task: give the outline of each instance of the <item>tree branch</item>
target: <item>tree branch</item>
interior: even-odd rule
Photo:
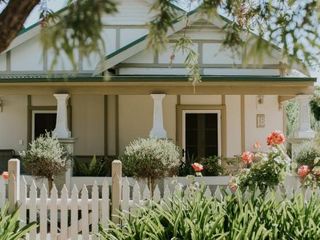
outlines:
[[[20,30],[22,29],[23,25],[30,13],[34,8],[41,0],[10,0],[5,8],[0,15],[0,53],[7,49],[10,44],[14,39],[17,35]]]

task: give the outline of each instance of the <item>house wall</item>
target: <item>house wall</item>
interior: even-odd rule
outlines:
[[[13,149],[17,152],[25,149],[27,145],[27,95],[11,95],[9,96],[1,96],[4,104],[2,113],[0,111],[0,149]]]
[[[246,95],[245,98],[245,148],[249,150],[252,149],[252,145],[256,142],[260,142],[264,150],[267,150],[266,138],[269,133],[274,130],[278,130],[283,131],[283,112],[281,108],[279,108],[278,100],[278,96],[264,95],[264,104],[257,104],[257,95]],[[256,114],[265,114],[265,128],[256,128]]]
[[[75,149],[75,155],[104,155],[104,95],[74,95],[71,97],[72,105],[72,135],[76,138]]]
[[[226,126],[227,140],[226,144],[227,152],[227,157],[232,157],[241,153],[241,96],[237,95],[227,95],[226,97],[225,95],[226,113]]]
[[[129,142],[138,137],[148,137],[152,127],[153,117],[153,99],[148,95],[122,95],[118,96],[112,95],[107,96],[99,95],[71,95],[72,115],[72,136],[76,138],[75,149],[75,155],[102,155],[106,154],[111,155],[121,154]],[[167,95],[163,101],[164,126],[170,139],[177,142],[177,126],[176,109],[177,104],[198,106],[209,105],[225,106],[226,118],[225,116],[226,154],[229,157],[240,154],[242,150],[251,149],[252,144],[259,140],[266,150],[265,137],[274,129],[283,130],[283,115],[278,103],[278,96],[265,95],[263,104],[257,104],[257,96],[253,95],[244,96],[242,105],[240,95],[180,95]],[[1,96],[4,102],[3,112],[0,112],[0,149],[14,149],[19,152],[27,147],[28,115],[28,95],[11,95],[9,96]],[[49,95],[32,95],[30,105],[39,107],[56,106],[56,101],[54,97]],[[256,114],[265,114],[266,128],[256,128]]]

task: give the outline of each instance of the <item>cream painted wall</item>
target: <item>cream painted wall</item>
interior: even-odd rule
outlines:
[[[153,123],[153,101],[151,96],[145,95],[120,95],[119,98],[119,146],[120,154],[122,154],[125,148],[133,139],[141,137],[148,137]],[[176,110],[177,96],[173,95],[167,95],[163,101],[163,109],[164,127],[167,132],[167,137],[175,141],[176,139]]]
[[[266,138],[269,133],[274,130],[279,130],[283,131],[283,114],[282,109],[279,109],[278,98],[277,96],[272,96],[270,95],[264,96],[264,104],[257,104],[257,96],[253,95],[246,95],[245,98],[245,143],[246,149],[250,150],[255,142],[258,141],[262,144],[264,150],[267,150]],[[256,128],[256,114],[265,114],[265,128]]]
[[[72,107],[72,136],[77,138],[75,145],[75,155],[104,155],[104,95],[71,95]]]
[[[27,147],[27,95],[11,95],[9,96],[0,96],[4,102],[3,112],[0,112],[0,149],[13,149],[17,152],[23,150]]]
[[[163,107],[164,127],[167,132],[167,134],[168,138],[173,140],[175,143],[176,139],[176,112],[177,96],[173,95],[167,95],[164,100],[163,103]]]
[[[238,95],[227,95],[226,97],[225,95],[226,113],[226,118],[227,146],[227,157],[234,157],[234,155],[239,155],[241,152],[241,97]]]
[[[222,104],[222,96],[220,95],[181,95],[181,104],[188,104],[201,105],[199,104],[206,105],[211,105]]]
[[[116,136],[116,96],[114,95],[108,95],[108,107],[107,120],[108,126],[107,130],[108,146],[108,154],[109,156],[114,155],[116,155],[116,140],[115,142]]]
[[[56,106],[57,104],[56,98],[52,95],[32,95],[31,100],[31,105],[34,106]]]
[[[131,141],[136,138],[149,136],[149,132],[152,127],[153,109],[153,102],[151,97],[147,95],[120,95],[119,98],[119,146],[120,154],[122,153],[126,145]]]

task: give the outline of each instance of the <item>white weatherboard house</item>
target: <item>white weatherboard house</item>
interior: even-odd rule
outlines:
[[[104,17],[105,27],[103,34],[107,50],[105,59],[101,61],[94,53],[89,59],[78,59],[79,71],[74,75],[72,66],[66,57],[62,55],[50,75],[49,71],[53,56],[51,51],[43,51],[39,38],[40,26],[36,24],[21,32],[6,51],[0,55],[0,149],[12,149],[17,152],[27,148],[29,142],[47,129],[54,130],[58,137],[74,143],[74,154],[78,156],[103,155],[117,155],[122,153],[126,145],[135,138],[152,136],[171,139],[183,148],[189,156],[198,156],[219,155],[229,157],[239,154],[257,141],[264,143],[266,135],[274,129],[284,130],[285,122],[282,104],[285,100],[295,97],[299,100],[301,108],[297,137],[304,138],[313,137],[309,122],[308,97],[313,91],[315,79],[308,76],[302,66],[296,65],[285,77],[279,74],[280,51],[275,48],[271,56],[265,58],[264,65],[259,67],[251,62],[244,68],[241,56],[235,57],[227,50],[221,48],[223,36],[224,19],[218,17],[209,21],[198,15],[196,11],[190,14],[190,25],[185,32],[194,41],[194,49],[198,52],[202,76],[202,82],[196,85],[195,91],[188,79],[187,72],[183,64],[185,56],[179,52],[170,66],[170,58],[173,44],[183,32],[185,20],[176,21],[173,30],[169,32],[170,41],[165,51],[155,55],[152,50],[147,48],[148,29],[146,24],[151,18],[148,1],[140,0],[121,0],[118,14]],[[103,77],[108,71],[111,80],[105,81]],[[185,13],[180,9],[181,15]]]

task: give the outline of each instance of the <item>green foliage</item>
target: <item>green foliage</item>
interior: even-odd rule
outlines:
[[[242,194],[238,191],[236,194],[224,193],[222,199],[210,198],[204,196],[202,190],[195,189],[192,196],[181,194],[176,195],[171,199],[160,204],[152,203],[145,207],[141,207],[129,215],[122,215],[122,224],[118,225],[111,223],[108,229],[104,229],[100,228],[101,239],[116,240],[127,240],[134,239],[138,240],[147,239],[160,239],[207,240],[216,239],[231,240],[264,239],[268,240],[291,239],[302,239],[315,240],[319,238],[320,234],[320,229],[317,224],[320,217],[320,200],[317,196],[313,196],[309,201],[305,202],[303,197],[297,193],[292,199],[284,199],[279,201],[274,192],[269,192],[267,196],[254,192],[247,194]]]
[[[107,166],[106,165],[106,161],[102,158],[101,158],[97,160],[97,157],[94,155],[91,160],[90,162],[83,161],[79,159],[76,159],[74,162],[74,174],[77,176],[106,176],[106,170]]]
[[[23,160],[23,163],[27,172],[35,176],[40,177],[44,177],[51,181],[52,181],[54,177],[62,173],[66,170],[67,166],[67,153],[57,138],[53,137],[50,133],[46,133],[46,134],[39,137],[31,142],[27,151],[22,151],[20,154]]]
[[[293,136],[295,129],[297,125],[299,109],[299,106],[296,100],[290,100],[285,106],[285,111],[287,123],[286,126],[286,136]]]
[[[298,167],[302,165],[307,165],[311,168],[312,168],[317,165],[318,166],[320,166],[320,163],[315,163],[316,158],[320,158],[320,150],[318,146],[311,142],[305,142],[301,147],[295,159],[296,163],[297,163]]]
[[[315,120],[320,121],[320,94],[319,87],[317,87],[311,100],[310,103],[311,112],[312,112],[315,118]]]
[[[172,141],[164,139],[159,139],[149,138],[145,139],[141,138],[131,142],[126,148],[123,155],[121,159],[123,163],[124,174],[127,176],[133,176],[139,178],[145,178],[156,179],[161,178],[165,176],[171,175],[176,172],[181,159],[180,150]]]
[[[88,56],[94,52],[99,54],[103,58],[104,46],[104,42],[101,35],[103,28],[103,14],[112,14],[117,12],[117,8],[116,1],[112,0],[108,0],[90,1],[91,0],[73,1],[69,0],[68,5],[67,12],[63,13],[46,12],[43,21],[41,38],[45,49],[52,49],[54,53],[54,58],[51,65],[51,69],[57,62],[57,56],[62,53],[66,54],[69,59],[76,70],[78,59],[75,51],[78,50],[81,58],[82,57]]]
[[[218,176],[223,174],[225,169],[223,167],[220,163],[220,157],[215,156],[211,156],[206,158],[197,159],[193,157],[188,157],[185,161],[181,161],[180,164],[178,174],[180,176],[194,175],[196,173],[195,172],[191,165],[196,162],[197,162],[203,165],[204,169],[202,172],[203,177],[204,176]]]
[[[23,239],[24,236],[34,228],[36,227],[36,223],[34,222],[30,223],[25,226],[21,228],[19,226],[20,221],[19,220],[19,211],[17,207],[12,213],[9,213],[9,207],[10,206],[6,205],[1,209],[0,210],[0,240],[14,240]]]
[[[280,184],[284,180],[284,176],[287,165],[286,160],[286,156],[280,146],[276,146],[278,147],[273,147],[272,151],[267,154],[259,153],[259,159],[254,161],[250,168],[246,168],[242,169],[237,179],[236,178],[236,183],[239,187],[243,191],[248,188],[252,190],[257,186],[261,190],[259,191],[265,192],[269,188],[273,188]]]
[[[205,176],[218,176],[223,174],[224,172],[224,170],[220,163],[221,158],[220,158],[216,156],[209,156],[211,157],[201,159],[200,163],[203,165],[204,169],[202,172],[202,175]]]

